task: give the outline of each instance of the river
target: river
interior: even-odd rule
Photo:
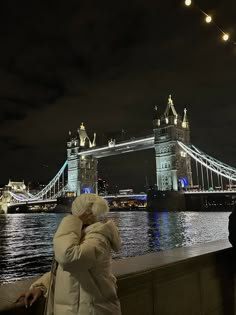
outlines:
[[[177,247],[181,247],[190,246],[194,244],[227,238],[228,236],[228,222],[229,212],[158,212],[135,211],[131,212],[112,212],[108,215],[115,220],[119,228],[122,241],[121,253],[113,255],[114,259],[123,259],[127,257],[135,256]],[[52,257],[52,241],[53,235],[61,219],[68,214],[61,213],[17,214],[0,215],[0,284],[37,276],[49,270]]]

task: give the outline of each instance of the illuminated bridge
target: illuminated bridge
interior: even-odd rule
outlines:
[[[95,142],[96,134],[93,135],[93,140],[90,139],[83,124],[83,122],[75,134],[69,133],[69,138],[67,142],[67,159],[61,168],[52,180],[39,193],[32,195],[25,188],[6,185],[0,200],[0,204],[2,211],[7,212],[9,207],[18,204],[30,204],[56,200],[59,196],[75,196],[83,193],[98,192],[97,181],[97,159],[120,154],[124,154],[153,148],[156,164],[156,183],[155,190],[161,192],[181,192],[186,195],[195,195],[211,194],[215,193],[220,194],[235,194],[236,169],[208,155],[190,143],[190,131],[186,108],[182,117],[177,113],[171,96],[170,95],[164,113],[160,113],[157,107],[155,107],[153,119],[153,127],[154,133],[145,137],[139,138],[134,138],[117,143],[115,139],[110,139],[106,146],[97,147]]]

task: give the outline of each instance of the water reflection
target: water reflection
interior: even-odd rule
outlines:
[[[148,221],[148,217],[146,212],[120,212],[118,220],[116,215],[114,218],[118,226],[120,232],[122,243],[121,250],[120,254],[114,255],[114,258],[125,258],[125,257],[141,255],[145,253],[149,252],[149,244],[148,239],[149,241],[148,230],[149,226]]]
[[[228,237],[228,212],[211,212],[207,213],[199,212],[155,212],[151,213],[143,211],[144,212],[113,212],[108,215],[116,221],[120,231],[122,242],[122,248],[119,254],[114,255],[115,259],[128,257],[183,246],[190,246],[197,243],[205,242]],[[0,215],[0,282],[4,282],[13,281],[38,275],[49,270],[52,257],[52,239],[58,225],[61,220],[66,214],[44,214],[18,214]]]
[[[52,237],[60,220],[58,215],[54,214],[50,214],[50,219],[48,222],[48,217],[43,214],[34,215],[34,214],[13,214],[9,215],[0,215],[0,227],[1,231],[0,242],[0,282],[2,279],[6,281],[10,280],[13,281],[23,278],[33,276],[39,273],[39,269],[42,272],[48,271],[50,267],[52,256]]]

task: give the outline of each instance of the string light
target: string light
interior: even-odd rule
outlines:
[[[222,37],[224,41],[228,41],[229,37],[229,35],[225,33],[224,33]]]
[[[207,15],[205,19],[206,23],[211,23],[212,21],[212,17],[208,15]]]
[[[186,6],[190,6],[191,4],[191,0],[185,0],[185,4]]]
[[[223,31],[215,22],[216,21],[213,21],[212,16],[209,15],[196,5],[194,3],[194,7],[195,7],[201,11],[201,12],[205,17],[205,22],[208,24],[212,22],[218,29],[221,32],[222,36],[222,40],[226,42],[229,41],[235,45],[236,45],[236,42],[231,39],[230,38],[229,34]],[[192,1],[190,0],[185,0],[185,4],[186,6],[190,6],[192,3]]]

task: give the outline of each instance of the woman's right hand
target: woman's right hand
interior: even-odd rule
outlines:
[[[79,216],[80,220],[84,223],[82,224],[86,224],[88,225],[92,224],[96,222],[96,215],[95,217],[91,211],[87,211],[85,212],[81,215]]]
[[[33,303],[39,299],[42,294],[43,293],[41,289],[37,288],[33,288],[23,293],[19,296],[15,302],[16,303],[18,303],[23,297],[25,306],[27,309],[30,305],[31,307]]]

